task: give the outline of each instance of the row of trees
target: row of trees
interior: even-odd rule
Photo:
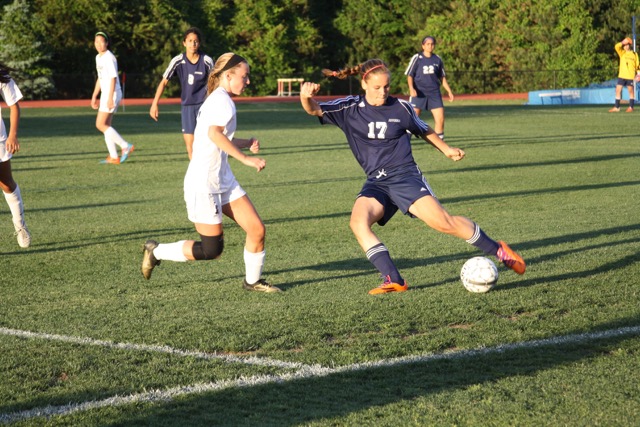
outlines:
[[[631,33],[631,15],[640,14],[640,0],[302,0],[101,0],[0,0],[2,15],[0,26],[0,61],[19,70],[16,79],[29,88],[27,95],[32,98],[89,97],[95,80],[93,36],[97,30],[109,32],[121,71],[125,71],[127,96],[150,97],[171,57],[182,51],[182,33],[189,26],[198,26],[205,35],[204,51],[214,58],[225,52],[234,51],[248,58],[252,68],[252,83],[247,93],[253,95],[274,94],[278,77],[302,77],[322,82],[326,93],[347,93],[358,90],[357,82],[330,82],[321,79],[320,70],[356,64],[372,57],[383,58],[393,70],[392,93],[408,93],[403,72],[411,56],[420,49],[420,40],[429,33],[438,39],[436,51],[444,60],[455,93],[469,93],[525,91],[554,86],[569,87],[583,86],[597,79],[615,77],[618,60],[612,45]],[[177,83],[164,93],[173,97],[179,90]]]

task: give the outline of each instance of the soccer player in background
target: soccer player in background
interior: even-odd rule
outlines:
[[[245,155],[240,149],[248,147],[253,154],[259,152],[259,142],[256,138],[244,139],[235,138],[236,124],[236,107],[231,97],[241,94],[250,82],[248,63],[244,58],[233,53],[225,53],[218,58],[208,80],[208,96],[200,109],[194,135],[193,153],[184,180],[184,195],[189,220],[193,222],[201,241],[186,240],[165,244],[150,239],[145,243],[141,270],[144,277],[149,280],[154,268],[163,260],[182,262],[190,260],[210,260],[218,258],[222,254],[224,245],[222,220],[223,214],[235,221],[246,233],[244,251],[245,273],[243,289],[270,293],[281,291],[261,278],[265,257],[265,227],[249,197],[239,184],[230,168],[228,157],[233,157],[245,165],[261,171],[267,163],[259,157]]]
[[[632,41],[628,36],[625,39],[615,45],[615,49],[620,59],[619,72],[616,86],[615,103],[614,107],[609,110],[609,112],[620,112],[620,103],[622,96],[622,89],[625,85],[629,93],[629,105],[625,112],[633,112],[635,97],[634,92],[636,73],[640,68],[640,65],[637,53],[632,50]]]
[[[497,242],[488,237],[476,223],[465,217],[450,215],[441,205],[414,160],[411,149],[411,134],[423,139],[454,161],[462,160],[466,154],[461,149],[451,147],[447,144],[419,118],[409,103],[389,95],[391,74],[385,63],[378,59],[371,59],[359,65],[338,71],[323,70],[324,75],[342,78],[359,74],[365,95],[351,96],[320,104],[313,98],[321,87],[317,84],[308,82],[302,83],[300,97],[302,106],[309,115],[317,116],[322,124],[332,124],[338,126],[345,134],[349,145],[358,162],[367,175],[366,181],[356,198],[351,215],[350,226],[358,242],[369,260],[380,273],[384,280],[380,286],[368,291],[371,295],[406,291],[408,286],[392,260],[386,247],[371,229],[374,223],[384,226],[398,210],[412,217],[417,217],[435,230],[462,238],[487,254],[495,256],[507,266],[519,274],[524,274],[526,267],[525,261],[504,242]]]
[[[29,247],[31,243],[31,235],[26,225],[24,217],[24,207],[19,186],[13,179],[10,158],[19,151],[18,132],[20,113],[19,100],[23,97],[21,92],[9,74],[10,68],[0,62],[0,93],[10,110],[10,128],[8,134],[0,114],[0,186],[11,212],[16,236],[20,247],[25,248]]]
[[[189,159],[192,157],[192,150],[197,114],[207,95],[207,81],[209,73],[214,65],[212,58],[202,52],[201,47],[202,33],[197,27],[191,27],[184,33],[183,42],[186,52],[175,56],[170,62],[163,75],[162,79],[157,88],[150,110],[150,116],[157,122],[159,114],[158,104],[161,96],[170,79],[177,74],[181,87],[181,109],[182,131]]]
[[[446,78],[444,66],[442,59],[434,53],[436,42],[435,38],[431,36],[426,36],[422,42],[422,52],[414,55],[411,59],[405,73],[408,83],[410,95],[409,101],[419,117],[422,110],[428,109],[432,114],[434,121],[433,129],[440,138],[444,141],[444,124],[445,120],[444,109],[440,87],[441,83],[448,94],[449,102],[454,101],[454,96]]]
[[[122,92],[118,74],[118,67],[116,58],[109,49],[110,43],[109,36],[104,32],[100,31],[95,34],[94,43],[97,53],[95,60],[98,77],[92,94],[91,105],[93,109],[98,110],[96,121],[96,127],[103,135],[110,155],[100,163],[109,164],[119,164],[125,162],[130,154],[134,151],[134,146],[123,139],[121,135],[111,126],[114,114],[122,97]],[[119,158],[116,145],[121,147],[121,154]]]

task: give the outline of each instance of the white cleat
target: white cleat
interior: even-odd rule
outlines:
[[[31,235],[29,231],[26,226],[17,229],[15,233],[15,234],[17,238],[17,242],[21,248],[27,248],[30,246],[31,242]]]

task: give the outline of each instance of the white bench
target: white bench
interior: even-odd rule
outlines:
[[[278,78],[277,81],[278,85],[278,89],[277,96],[293,96],[291,94],[300,93],[292,91],[292,83],[297,83],[301,84],[305,80],[302,78]],[[285,84],[288,84],[287,90],[285,92]]]

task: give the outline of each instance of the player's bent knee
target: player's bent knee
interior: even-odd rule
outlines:
[[[261,223],[258,225],[250,228],[246,230],[248,242],[249,241],[256,243],[264,243],[266,236],[266,229],[263,223]]]
[[[454,224],[452,222],[448,221],[435,221],[427,223],[428,226],[439,232],[447,234],[455,234],[456,232],[456,228]]]
[[[360,234],[369,230],[370,228],[366,223],[361,220],[352,218],[350,222],[350,228],[352,231],[356,236]]]
[[[223,235],[215,236],[207,236],[201,235],[201,242],[195,242],[192,249],[194,259],[199,260],[212,260],[220,257],[224,248],[224,242]]]

